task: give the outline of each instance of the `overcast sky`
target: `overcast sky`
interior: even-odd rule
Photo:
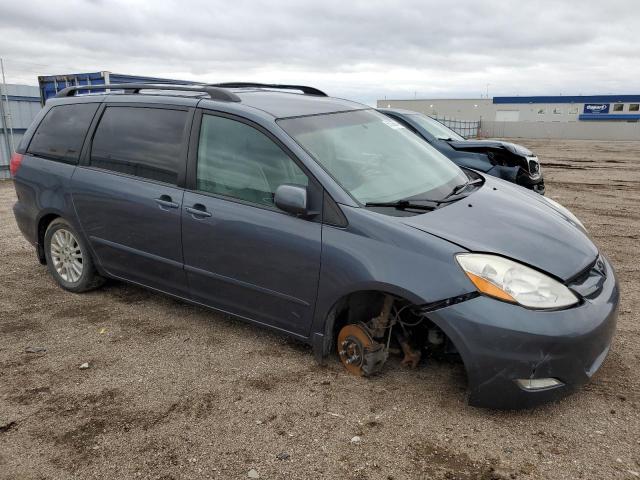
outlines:
[[[378,98],[479,97],[489,91],[489,95],[640,93],[640,0],[492,1],[376,1],[325,0],[312,2],[275,0],[193,1],[149,0],[145,1],[69,0],[62,2],[26,0],[0,0],[0,57],[4,58],[8,83],[37,84],[37,75],[100,71],[206,81],[211,83],[230,80],[310,84],[333,94],[373,104]]]

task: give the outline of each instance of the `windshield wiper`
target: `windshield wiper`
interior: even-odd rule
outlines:
[[[483,182],[482,178],[477,178],[456,186],[455,186],[451,192],[443,198],[438,200],[425,198],[401,199],[400,200],[385,202],[369,202],[365,203],[365,207],[393,207],[399,209],[417,209],[421,210],[432,211],[438,208],[442,204],[454,202],[456,200],[449,198],[461,193],[469,186]],[[436,205],[428,205],[417,203],[415,202],[429,202]]]
[[[422,204],[418,204],[405,199],[395,201],[387,202],[369,202],[365,203],[365,207],[393,207],[399,209],[415,209],[429,211],[433,211],[438,207],[429,205]],[[431,200],[425,200],[428,201],[433,201]]]
[[[437,200],[433,199],[424,198],[402,199],[394,201],[384,202],[369,202],[365,203],[365,207],[394,207],[400,209],[410,208],[431,211],[435,210],[442,204],[450,203],[456,201],[453,199],[449,199],[445,198]],[[427,202],[435,204],[434,206],[415,203],[418,202]]]
[[[476,179],[468,181],[462,184],[455,186],[451,192],[442,199],[443,200],[448,199],[448,198],[458,194],[465,190],[467,187],[480,183],[483,181],[481,178],[476,178]]]

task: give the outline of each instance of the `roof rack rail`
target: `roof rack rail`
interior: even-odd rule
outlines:
[[[241,98],[232,92],[220,87],[211,85],[204,85],[200,86],[196,85],[164,84],[126,83],[120,83],[116,84],[86,85],[72,86],[62,89],[54,97],[70,97],[75,95],[78,91],[83,90],[108,89],[124,90],[128,93],[138,94],[142,90],[170,90],[196,92],[203,92],[208,94],[211,99],[230,102],[240,102]]]
[[[291,90],[297,90],[301,91],[305,94],[309,95],[322,96],[327,97],[328,95],[324,92],[316,88],[308,86],[298,85],[274,84],[269,84],[246,82],[229,82],[225,83],[209,84],[212,86],[224,88],[251,88],[249,87],[278,89]]]

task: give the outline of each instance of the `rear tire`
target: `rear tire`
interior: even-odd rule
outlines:
[[[51,275],[58,284],[66,290],[76,293],[84,292],[101,286],[104,282],[104,278],[99,275],[96,270],[88,248],[82,238],[66,220],[59,218],[51,222],[47,228],[44,238],[44,247],[47,266]]]

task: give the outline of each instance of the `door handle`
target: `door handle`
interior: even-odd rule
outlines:
[[[167,195],[161,195],[160,197],[155,199],[155,201],[162,209],[162,207],[169,208],[178,208],[179,204],[175,202],[173,202],[171,197]]]
[[[186,207],[185,210],[189,213],[196,217],[211,217],[212,213],[207,211],[205,206],[201,204],[196,204],[191,207]]]

